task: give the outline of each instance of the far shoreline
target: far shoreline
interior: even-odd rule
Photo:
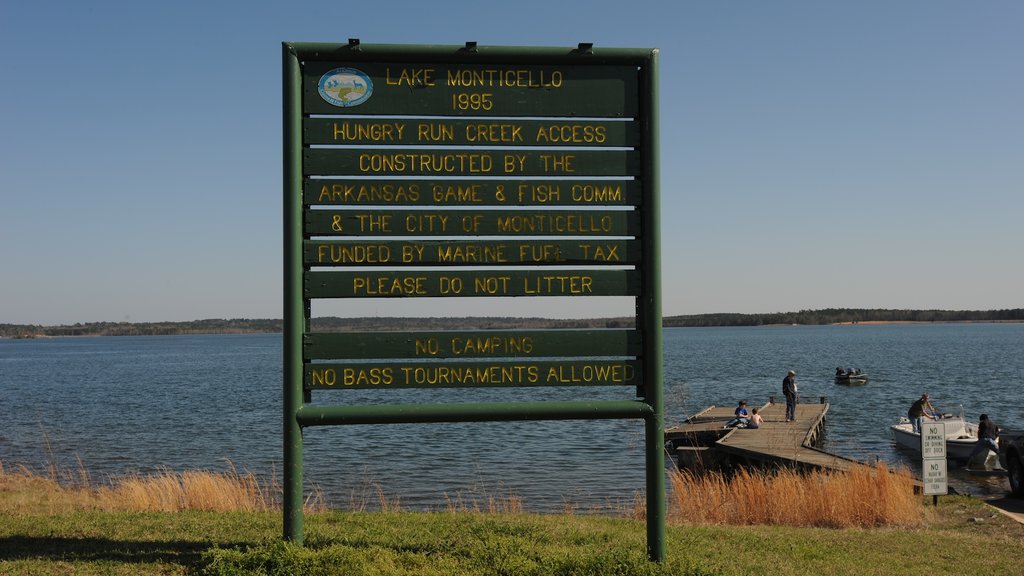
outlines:
[[[1000,324],[1007,323],[1011,324],[1018,323],[1024,323],[1024,320],[1014,319],[1006,319],[1004,320],[945,320],[925,321],[903,320],[885,320],[863,321],[837,322],[829,324],[837,326],[848,325],[874,325],[897,324]]]
[[[935,324],[1024,323],[1024,308],[975,311],[831,308],[827,309],[755,314],[733,313],[717,313],[686,315],[662,315],[661,328],[724,327],[764,327]],[[600,317],[573,319],[510,316],[420,317],[345,317],[324,316],[310,318],[310,332],[362,332],[469,331],[578,329],[599,330],[605,329],[636,330],[635,317]],[[0,339],[33,339],[84,336],[136,336],[283,333],[284,320],[275,318],[210,318],[186,321],[138,322],[93,322],[58,325],[20,324],[0,323]]]
[[[142,329],[124,333],[84,333],[68,334],[24,333],[13,335],[0,334],[0,340],[42,340],[83,338],[140,336],[144,337],[161,336],[210,336],[223,335],[228,336],[270,334],[281,334],[282,330],[183,330],[178,332],[150,331]],[[675,328],[778,328],[824,326],[853,326],[862,325],[871,326],[894,325],[977,324],[1023,324],[1024,320],[1008,319],[1004,320],[943,320],[925,321],[903,320],[882,320],[835,322],[824,324],[779,323],[771,324],[691,325],[663,325],[662,329]],[[363,331],[370,332],[401,332],[411,330],[400,326],[384,324],[371,329],[355,327],[346,329],[325,330],[325,332]],[[464,326],[450,326],[449,330],[463,331],[481,329],[471,323]],[[519,329],[574,329],[563,327],[544,327],[532,326]],[[628,328],[628,326],[618,326],[617,328]]]

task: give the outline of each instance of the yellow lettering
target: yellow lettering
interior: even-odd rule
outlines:
[[[516,365],[487,365],[483,366],[473,365],[462,366],[454,365],[440,365],[405,367],[401,367],[403,383],[407,385],[424,386],[500,385],[510,385],[528,383],[536,383],[539,379],[540,375],[538,367],[534,365]]]
[[[593,293],[593,277],[586,275],[543,275],[523,278],[523,294],[528,295],[580,295]]]
[[[317,244],[317,262],[321,264],[381,264],[391,262],[391,250],[387,245],[375,244]]]
[[[582,234],[593,233],[611,233],[614,229],[614,222],[611,215],[589,214],[584,212],[568,214],[547,214],[541,212],[530,214],[500,214],[496,216],[499,233],[506,233],[521,234],[528,233],[578,233]]]
[[[519,260],[522,262],[560,262],[564,261],[560,247],[553,244],[523,244],[519,246]]]
[[[311,383],[315,386],[334,386],[337,382],[337,375],[334,369],[329,368],[325,369],[319,369],[313,368],[311,374]]]
[[[475,336],[462,337],[458,336],[452,337],[450,341],[450,351],[453,356],[511,356],[527,354],[531,354],[534,348],[534,343],[532,337],[518,336],[502,336],[498,335],[489,337]]]
[[[481,184],[470,184],[452,183],[450,184],[434,184],[432,187],[432,196],[435,203],[465,204],[478,203],[482,202],[481,191]]]
[[[612,363],[614,364],[562,364],[549,367],[545,379],[545,384],[588,384],[597,383],[628,384],[633,382],[636,376],[634,367],[628,364]]]
[[[393,369],[388,367],[372,367],[370,368],[346,368],[343,370],[342,383],[346,386],[369,386],[390,385],[394,383],[394,378]]]
[[[467,141],[475,143],[514,143],[523,142],[522,127],[517,125],[507,124],[471,124],[466,126],[465,134]]]
[[[623,202],[624,196],[622,186],[617,184],[607,184],[598,186],[594,185],[589,185],[573,184],[570,189],[571,197],[574,202],[581,203],[608,203]]]
[[[503,244],[446,244],[437,246],[437,260],[442,263],[466,263],[483,264],[508,262],[505,251],[507,247]]]
[[[397,142],[402,140],[405,126],[401,123],[371,123],[342,121],[333,123],[333,141],[350,142],[360,141],[383,142]]]
[[[391,68],[387,67],[385,73],[385,84],[395,86],[435,86],[435,76],[436,70],[432,68],[402,68],[395,77]]]
[[[427,294],[425,287],[426,278],[421,276],[383,276],[357,276],[352,279],[352,294],[358,296],[421,296]]]
[[[527,69],[508,69],[467,68],[447,70],[447,86],[470,87],[500,87],[523,88],[561,88],[565,82],[564,74],[561,70]]]
[[[419,123],[417,126],[417,140],[420,142],[454,142],[454,127],[448,124],[434,123]]]
[[[439,214],[416,212],[407,215],[405,219],[405,228],[406,232],[414,233],[418,232],[425,233],[446,232],[449,216],[444,214]]]
[[[524,182],[518,185],[518,193],[520,203],[526,202],[533,203],[554,203],[559,201],[561,196],[561,187],[557,184],[547,184],[543,183],[537,184],[530,182]]]
[[[544,171],[555,173],[570,173],[575,172],[574,162],[575,160],[575,155],[567,154],[540,154],[539,156]]]
[[[358,156],[358,168],[360,172],[367,173],[430,174],[487,174],[493,171],[493,157],[485,153],[458,153],[397,152],[393,153],[363,153]]]
[[[509,276],[478,276],[474,278],[474,290],[476,294],[508,294],[508,288]]]
[[[539,127],[536,136],[537,143],[554,144],[601,144],[607,141],[607,127],[603,125],[586,125],[572,124],[556,125],[543,125]]]

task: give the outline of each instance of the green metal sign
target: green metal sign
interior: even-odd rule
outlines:
[[[644,422],[649,558],[663,560],[665,507],[658,170],[657,50],[572,48],[367,45],[352,40],[347,45],[296,43],[283,44],[284,234],[284,537],[303,542],[303,427],[327,425],[582,419],[640,419]],[[311,331],[311,303],[327,299],[541,297],[632,297],[637,305],[633,328],[594,330],[498,330],[320,333]],[[397,404],[383,400],[393,388],[572,387],[577,401]],[[341,389],[382,396],[380,404],[345,405]],[[594,400],[594,387],[619,387],[631,396],[618,400]],[[312,403],[314,393],[329,401]]]

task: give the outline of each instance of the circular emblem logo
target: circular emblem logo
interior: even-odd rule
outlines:
[[[319,93],[323,99],[334,106],[343,107],[354,107],[368,100],[372,94],[373,86],[371,79],[362,71],[351,68],[336,68],[324,74],[319,81],[318,88]]]

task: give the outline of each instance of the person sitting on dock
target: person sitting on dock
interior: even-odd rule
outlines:
[[[745,400],[740,400],[734,413],[736,417],[728,423],[727,427],[745,426],[749,425],[750,420],[749,413],[747,409],[747,404]]]
[[[978,426],[978,441],[968,458],[968,467],[970,467],[971,463],[978,454],[990,450],[998,454],[999,450],[998,441],[999,427],[985,414],[981,414]]]
[[[747,428],[754,429],[758,428],[762,425],[763,420],[762,416],[758,413],[759,409],[755,407],[751,409],[751,414],[750,419],[747,425]]]
[[[928,393],[925,393],[916,401],[912,405],[908,411],[908,417],[912,424],[912,429],[915,434],[919,434],[925,417],[934,419],[938,419],[936,411],[929,401]]]

